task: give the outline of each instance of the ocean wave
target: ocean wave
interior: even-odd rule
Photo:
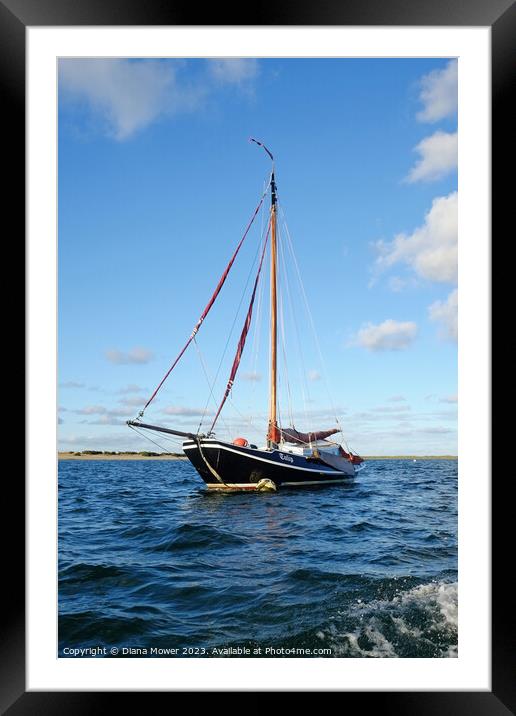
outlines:
[[[435,494],[424,493],[410,476],[405,462],[388,460],[370,464],[352,487],[278,492],[260,499],[248,494],[209,494],[183,462],[104,463],[63,461],[59,466],[59,644],[78,646],[90,644],[153,646],[239,646],[251,641],[259,646],[330,647],[334,657],[457,657],[456,462],[447,467],[445,461],[420,465],[418,475],[435,480]]]
[[[183,524],[166,532],[166,534],[152,544],[148,546],[149,550],[155,552],[173,552],[179,550],[196,549],[207,547],[211,549],[232,546],[237,546],[245,543],[245,539],[233,533],[209,526],[193,524]]]
[[[127,584],[127,579],[131,577],[131,570],[112,565],[98,564],[79,563],[60,568],[59,577],[60,584],[68,582],[74,583],[94,583],[103,580],[111,580],[123,581]]]
[[[363,603],[360,599],[346,610],[339,612],[328,627],[320,630],[316,633],[317,638],[331,647],[335,656],[376,658],[381,657],[404,657],[408,656],[452,658],[457,657],[457,583],[439,582],[429,582],[400,593],[389,599],[381,599]]]

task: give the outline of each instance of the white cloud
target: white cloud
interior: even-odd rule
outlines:
[[[107,412],[107,409],[103,406],[95,405],[87,406],[83,408],[73,411],[79,414],[85,415],[98,414],[102,414]]]
[[[120,351],[116,349],[113,349],[106,351],[106,358],[112,363],[120,365],[127,364],[145,364],[149,362],[153,359],[154,355],[152,352],[147,349],[140,347],[136,347],[127,352]]]
[[[211,75],[219,82],[230,84],[240,84],[248,82],[257,76],[259,68],[257,59],[248,58],[228,58],[226,59],[215,59],[209,60],[209,67]]]
[[[121,426],[126,424],[126,421],[110,414],[101,415],[101,416],[94,420],[88,420],[80,421],[81,423],[91,425],[116,425]]]
[[[162,410],[162,413],[169,415],[182,416],[194,416],[211,415],[214,413],[208,410],[206,411],[201,408],[193,408],[182,406],[168,406]]]
[[[410,346],[414,340],[417,334],[417,325],[413,322],[400,322],[390,319],[376,325],[370,323],[364,326],[359,330],[355,339],[354,343],[371,351],[385,351],[402,350]]]
[[[429,309],[429,316],[431,320],[440,324],[440,334],[442,338],[454,341],[458,339],[458,292],[456,288],[449,295],[445,301],[437,301],[430,305]]]
[[[442,282],[455,282],[457,277],[457,226],[458,222],[457,211],[458,200],[457,192],[453,192],[447,196],[434,199],[431,208],[426,215],[423,225],[417,228],[410,234],[399,233],[392,242],[377,242],[376,247],[380,254],[376,262],[376,269],[379,271],[387,269],[400,262],[408,264],[415,272],[419,276],[430,280]]]
[[[451,403],[453,404],[458,402],[458,398],[457,394],[453,394],[451,395],[443,396],[439,398],[439,402],[444,403]]]
[[[131,407],[136,407],[140,406],[143,407],[144,399],[140,396],[127,396],[120,399],[119,402],[120,404]]]
[[[308,422],[308,425],[328,423],[330,425],[335,424],[335,415],[345,415],[347,412],[342,406],[338,405],[333,407],[327,407],[315,408],[310,410],[302,409],[294,410],[292,415],[297,428],[298,426],[297,421],[305,427]],[[312,430],[312,427],[307,427],[306,430]],[[264,416],[267,421],[268,416]]]
[[[127,410],[123,409],[109,409],[104,406],[98,405],[90,405],[83,408],[75,410],[73,412],[80,415],[93,415],[118,416],[127,416]]]
[[[402,395],[401,394],[397,394],[388,398],[389,401],[392,402],[406,402],[406,398]]]
[[[183,60],[126,59],[108,58],[69,59],[59,60],[59,87],[62,99],[70,103],[86,106],[95,118],[101,120],[101,128],[104,133],[119,141],[128,139],[160,118],[198,110],[209,95],[222,85],[234,85],[243,91],[248,91],[259,70],[258,60],[241,58],[209,60],[203,71],[187,82],[180,73],[187,63]]]
[[[116,448],[119,450],[140,450],[148,445],[148,441],[134,431],[126,429],[112,433],[107,430],[102,430],[99,434],[79,435],[74,434],[59,437],[60,449],[67,448],[75,450],[95,449],[100,450],[112,450]]]
[[[59,387],[62,388],[82,388],[86,386],[84,385],[86,384],[75,381],[65,381],[67,382],[63,382],[59,383]]]
[[[119,140],[126,139],[164,114],[173,114],[181,111],[190,110],[196,105],[198,98],[195,92],[178,86],[176,76],[177,64],[155,60],[98,59],[62,59],[59,64],[59,79],[65,98],[84,102],[103,120],[105,132]]]
[[[241,374],[242,379],[247,381],[254,382],[259,382],[262,380],[262,376],[259,372],[253,371],[249,372],[245,372]]]
[[[394,276],[389,279],[389,288],[394,292],[401,292],[405,288],[407,284],[406,280],[398,276]]]
[[[307,376],[309,380],[313,382],[317,381],[321,379],[321,375],[319,371],[315,370],[309,370]]]
[[[408,289],[416,287],[419,285],[419,280],[414,276],[406,276],[402,277],[398,276],[393,276],[389,278],[388,283],[390,290],[396,293],[399,293]],[[374,285],[376,278],[375,276],[370,283],[370,285]],[[376,246],[385,246],[381,242]]]
[[[129,384],[125,386],[116,391],[119,394],[125,394],[145,392],[147,388],[144,388],[138,385],[134,384]]]
[[[430,427],[421,428],[415,431],[419,433],[438,434],[444,434],[455,433],[455,428],[449,428],[438,426],[428,426]]]
[[[412,168],[406,178],[409,183],[413,183],[419,181],[433,181],[441,178],[457,168],[457,156],[458,136],[457,132],[451,133],[447,133],[439,130],[430,136],[425,138],[415,147],[415,151],[420,154],[420,158]]]
[[[432,123],[451,116],[455,114],[457,110],[458,100],[457,81],[458,83],[458,65],[457,60],[450,60],[446,67],[441,70],[435,70],[424,76],[420,82],[421,89],[419,98],[423,105],[423,109],[416,115],[419,121]]]
[[[379,413],[392,413],[397,414],[402,413],[407,411],[411,411],[410,405],[397,405],[395,406],[378,406],[370,409],[373,411]]]

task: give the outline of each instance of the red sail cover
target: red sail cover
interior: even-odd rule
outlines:
[[[353,453],[349,453],[344,450],[342,446],[340,446],[339,449],[339,454],[344,458],[350,461],[351,463],[356,464],[361,464],[365,460],[362,458],[358,455]]]
[[[289,428],[287,429],[281,429],[281,435],[284,441],[291,443],[304,444],[308,444],[312,442],[316,442],[319,440],[323,440],[336,433],[340,432],[340,428],[336,428],[324,431],[319,431],[307,433],[303,433],[298,431],[293,428]]]

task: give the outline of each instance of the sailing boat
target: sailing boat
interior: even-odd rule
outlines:
[[[182,449],[210,490],[241,490],[272,491],[285,487],[324,485],[349,481],[363,465],[363,458],[329,438],[342,431],[339,427],[302,433],[293,426],[283,427],[278,417],[278,304],[277,291],[278,269],[277,214],[277,190],[273,155],[263,143],[255,139],[251,141],[263,148],[270,158],[272,166],[269,183],[243,235],[210,300],[186,343],[136,419],[127,421],[128,426],[137,429],[141,428],[183,438]],[[157,394],[196,336],[222,288],[240,249],[265,199],[270,193],[270,206],[267,229],[249,306],[224,395],[207,433],[191,433],[143,422],[144,413]],[[270,245],[270,381],[268,426],[264,447],[258,447],[240,436],[229,442],[217,438],[214,429],[226,401],[233,387],[251,323],[255,298],[268,242]]]

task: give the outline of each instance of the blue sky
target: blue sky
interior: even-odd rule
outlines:
[[[457,332],[457,61],[441,59],[60,60],[59,76],[59,449],[158,450],[124,425],[143,406],[191,332],[256,207],[271,169],[266,154],[247,139],[256,136],[274,151],[281,213],[279,225],[284,330],[280,343],[280,407],[286,423],[290,412],[298,430],[333,427],[336,412],[350,446],[363,454],[456,454]],[[259,214],[226,283],[198,337],[145,414],[146,420],[186,430],[197,429],[205,409],[204,429],[222,396],[247,308],[266,215]],[[265,266],[254,308],[254,320],[231,398],[217,427],[220,437],[244,436],[262,443],[266,423],[268,382],[268,270]],[[322,355],[321,361],[290,249],[290,235]],[[206,372],[211,382],[221,364],[211,397]],[[156,437],[164,449],[175,450],[176,446]]]

